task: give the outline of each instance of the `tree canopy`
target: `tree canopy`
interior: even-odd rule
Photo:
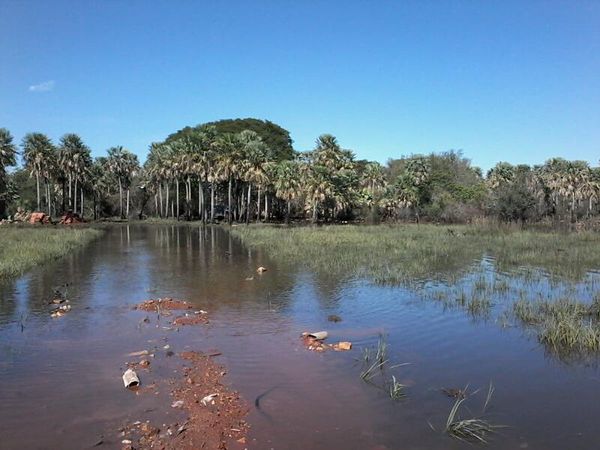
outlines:
[[[288,131],[280,126],[270,121],[251,118],[243,119],[228,119],[205,123],[192,127],[186,127],[168,136],[165,142],[169,143],[184,137],[189,137],[194,135],[194,133],[208,126],[214,126],[218,135],[240,133],[245,130],[249,130],[255,132],[272,152],[272,158],[276,161],[288,160],[294,158],[293,142]]]

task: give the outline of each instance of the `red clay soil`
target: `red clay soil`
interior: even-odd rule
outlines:
[[[203,314],[199,313],[194,313],[196,314],[181,316],[176,318],[173,322],[174,325],[178,326],[193,325],[206,324],[209,322],[207,318]]]
[[[153,311],[158,312],[161,310],[184,310],[191,309],[194,307],[187,302],[182,300],[178,300],[170,298],[165,298],[163,299],[151,300],[147,300],[137,305],[135,308],[139,310],[148,311]]]
[[[181,424],[173,424],[162,430],[147,422],[133,424],[124,428],[122,435],[123,449],[163,449],[168,450],[245,448],[246,440],[245,436],[249,427],[244,418],[249,410],[238,394],[221,383],[226,371],[212,360],[210,356],[195,352],[184,352],[179,355],[186,361],[182,378],[171,392],[174,404],[180,406],[187,414],[187,419]],[[202,400],[215,393],[212,399],[203,404]]]

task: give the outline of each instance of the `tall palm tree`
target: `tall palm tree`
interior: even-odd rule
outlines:
[[[45,135],[41,133],[28,133],[23,139],[22,144],[25,166],[29,171],[31,176],[35,176],[36,180],[37,210],[40,212],[41,208],[40,179],[46,176],[48,172],[48,166],[52,158],[54,147],[50,139]]]
[[[299,196],[301,192],[301,183],[299,165],[298,161],[288,161],[290,160],[278,163],[275,168],[275,175],[274,179],[275,195],[279,198],[286,201],[286,214],[285,221],[289,225],[291,212],[291,202]]]
[[[17,147],[13,142],[13,138],[9,131],[4,128],[0,128],[0,218],[4,217],[6,210],[6,205],[8,198],[8,191],[7,168],[16,164]]]
[[[90,150],[79,136],[73,133],[68,133],[61,138],[59,146],[58,159],[58,164],[60,168],[66,175],[68,182],[68,192],[69,208],[77,212],[78,185],[85,179],[86,173],[89,169],[91,165],[91,154]]]
[[[370,211],[371,221],[373,218],[376,210],[378,199],[379,201],[378,195],[384,188],[386,184],[386,180],[383,166],[377,162],[369,162],[365,167],[361,175],[360,183],[364,191],[366,191],[367,204]]]
[[[238,135],[228,133],[219,137],[216,143],[218,149],[217,164],[217,169],[218,177],[223,181],[227,181],[228,185],[228,224],[232,225],[232,189],[234,176],[236,176],[242,166],[241,150],[242,146]]]
[[[125,217],[123,207],[123,187],[127,187],[127,217],[129,212],[129,192],[132,179],[139,167],[137,156],[120,146],[116,147],[113,147],[108,150],[108,156],[107,163],[109,169],[118,180],[119,190],[119,209],[120,217],[124,219]]]

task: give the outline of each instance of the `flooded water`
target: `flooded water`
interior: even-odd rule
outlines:
[[[551,296],[566,289],[590,300],[600,288],[596,275],[575,285],[563,285],[549,278],[496,273],[492,257],[464,263],[468,269],[448,283],[421,279],[407,286],[380,286],[367,280],[338,278],[279,265],[260,252],[250,252],[225,230],[217,227],[153,226],[113,226],[101,240],[60,262],[48,264],[0,287],[0,449],[90,448],[101,439],[105,448],[119,448],[118,428],[128,421],[148,419],[164,423],[177,413],[158,409],[169,402],[168,391],[137,395],[122,388],[121,375],[129,352],[154,346],[158,352],[147,378],[173,377],[173,364],[162,348],[167,342],[173,351],[217,349],[223,353],[217,360],[228,368],[227,382],[242,394],[250,407],[248,447],[259,449],[456,449],[468,446],[442,433],[454,400],[440,392],[444,387],[482,389],[465,403],[475,416],[481,413],[490,381],[495,388],[485,416],[492,423],[504,425],[488,444],[490,449],[597,449],[597,419],[600,415],[600,370],[595,360],[570,360],[557,357],[542,346],[529,331],[502,319],[503,306],[519,294]],[[167,331],[153,319],[148,325],[140,321],[146,315],[131,308],[145,298],[172,297],[185,299],[210,312],[210,325]],[[482,314],[439,301],[448,296],[458,296],[491,279],[504,284],[494,292],[493,305]],[[302,346],[298,335],[305,330],[329,330],[331,342],[353,341],[352,352],[309,352]],[[389,365],[368,384],[361,379],[363,350],[376,346],[381,334],[386,337]],[[50,318],[48,303],[54,288],[65,285],[73,310],[62,318]],[[391,400],[386,385],[392,376],[406,386],[403,400]],[[342,322],[328,322],[328,315],[340,315]],[[269,269],[261,277],[254,272],[261,265]]]

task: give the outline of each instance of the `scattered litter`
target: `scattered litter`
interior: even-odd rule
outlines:
[[[65,304],[67,305],[62,305],[56,308],[51,311],[51,317],[60,317],[67,313],[67,312],[71,311],[71,305],[69,304]]]
[[[173,408],[181,408],[183,406],[184,402],[183,400],[180,400],[173,402],[171,406]]]
[[[132,441],[127,439],[125,439],[120,442],[125,445],[129,445],[132,444]]]
[[[133,352],[126,355],[127,356],[131,357],[144,356],[149,355],[149,354],[148,350],[140,350],[142,351]]]
[[[254,280],[254,276],[249,276],[251,277],[247,277],[246,276],[245,281],[250,281]]]
[[[201,400],[201,402],[204,406],[208,406],[209,403],[213,403],[214,402],[214,398],[218,396],[218,393],[214,393],[206,396]]]
[[[326,331],[320,331],[318,332],[306,333],[306,336],[313,338],[317,340],[323,340],[327,338],[328,336],[328,332]]]
[[[343,319],[339,316],[334,314],[327,316],[327,320],[330,322],[334,322],[335,323],[343,321],[341,320]]]
[[[267,271],[267,269],[265,267],[261,266],[257,268],[257,273],[260,274],[261,274]]]
[[[123,381],[126,388],[134,387],[140,385],[140,381],[136,373],[136,372],[131,369],[128,369],[123,375]]]
[[[162,348],[166,350],[170,349],[170,345],[168,344],[167,344]]]
[[[351,350],[352,346],[352,342],[342,341],[338,343],[333,345],[333,349],[337,351],[347,351]]]
[[[310,350],[320,352],[330,349],[337,351],[349,351],[352,347],[352,343],[347,341],[341,341],[337,343],[333,344],[327,344],[323,342],[328,336],[328,332],[324,331],[318,332],[302,332],[301,337],[305,346]]]

